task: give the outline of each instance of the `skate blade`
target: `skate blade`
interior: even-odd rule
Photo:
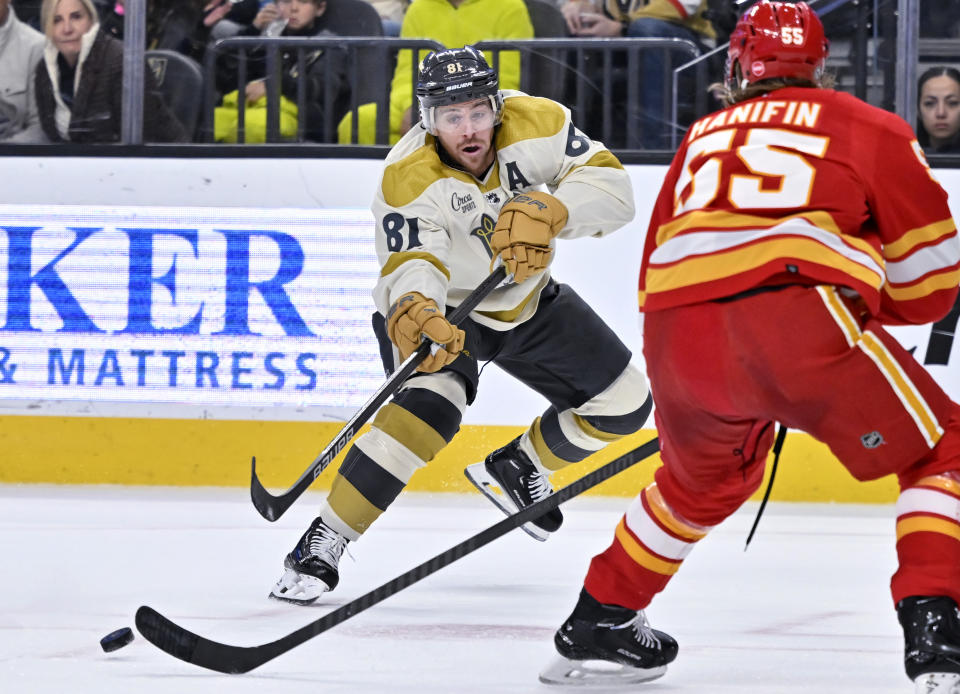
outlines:
[[[960,694],[960,674],[952,673],[927,673],[917,677],[915,681],[915,694]]]
[[[271,591],[268,596],[273,599],[291,604],[302,605],[308,605],[313,603],[323,594],[329,591],[329,587],[325,582],[312,576],[300,574],[293,569],[285,569],[284,573]]]
[[[540,673],[539,678],[540,682],[550,685],[581,687],[585,689],[594,688],[617,688],[651,681],[665,675],[666,666],[647,669],[636,668],[603,660],[575,660],[559,657]]]
[[[498,484],[487,471],[484,462],[468,465],[463,472],[472,484],[507,516],[517,513],[519,509],[510,497],[503,493]],[[536,526],[531,521],[520,526],[522,530],[535,539],[541,542],[546,541],[551,534]]]

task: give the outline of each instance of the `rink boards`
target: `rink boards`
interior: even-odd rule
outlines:
[[[303,160],[45,159],[15,158],[0,161],[0,178],[11,183],[0,194],[0,437],[4,452],[0,482],[29,482],[247,486],[252,454],[267,486],[287,487],[384,380],[368,319],[373,308],[369,293],[379,271],[372,248],[373,222],[367,209],[383,163],[376,160]],[[635,283],[645,225],[665,167],[629,167],[637,198],[637,221],[607,238],[562,242],[552,272],[591,303],[641,359]],[[546,404],[493,367],[483,373],[479,397],[454,442],[412,480],[410,488],[428,491],[466,491],[462,467],[515,436]],[[804,434],[790,434],[773,498],[798,501],[878,502],[895,499],[894,480],[856,484],[824,448]],[[955,398],[960,398],[960,350],[953,339],[955,324],[894,331]],[[645,463],[601,487],[597,493],[632,495],[651,477],[654,463]],[[596,457],[595,466],[655,434],[650,429]],[[960,200],[960,175],[940,169],[936,173],[955,200]],[[587,471],[578,465],[560,483]],[[321,489],[332,477],[332,469],[317,482]]]
[[[341,424],[305,422],[8,416],[0,419],[0,444],[5,450],[0,482],[210,486],[250,486],[250,457],[256,454],[258,475],[266,486],[276,492],[292,484],[339,429]],[[827,449],[804,434],[788,434],[772,498],[783,501],[825,501],[867,503],[894,501],[897,488],[892,477],[860,485],[834,460]],[[461,472],[467,463],[474,462],[522,431],[523,427],[488,425],[466,425],[440,456],[415,474],[408,489],[431,492],[463,492],[473,490]],[[589,494],[632,496],[650,481],[660,458],[655,456],[599,486]],[[656,432],[647,430],[614,444],[582,464],[570,467],[554,476],[555,485],[566,484],[603,463],[650,439]],[[328,489],[342,454],[318,480],[315,489]]]

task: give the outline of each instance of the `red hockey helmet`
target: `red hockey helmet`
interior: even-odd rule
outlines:
[[[822,70],[829,46],[821,21],[805,2],[796,3],[762,0],[752,6],[739,20],[730,38],[726,71],[728,84],[734,88],[744,86],[736,82],[741,79],[749,83],[772,78],[797,78],[815,81]],[[739,77],[736,71],[739,64]]]

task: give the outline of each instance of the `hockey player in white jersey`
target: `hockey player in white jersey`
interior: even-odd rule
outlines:
[[[567,108],[553,101],[498,89],[498,78],[479,51],[469,46],[431,53],[421,62],[417,90],[421,120],[389,153],[373,207],[381,275],[373,293],[378,312],[372,320],[386,368],[390,372],[415,350],[424,336],[440,346],[376,416],[371,428],[349,449],[319,513],[285,561],[285,570],[270,596],[295,603],[310,603],[339,583],[338,561],[347,543],[358,539],[402,491],[414,472],[428,463],[457,433],[464,411],[477,394],[479,362],[491,361],[545,397],[551,405],[524,433],[465,470],[471,481],[507,514],[551,494],[550,474],[639,429],[649,416],[650,400],[644,376],[631,362],[631,352],[602,320],[571,288],[552,279],[548,266],[560,240],[608,234],[633,220],[633,190],[627,173],[610,151],[575,128]],[[487,277],[496,262],[503,262],[513,279],[488,295],[458,328],[447,321],[442,309],[456,306]],[[561,526],[562,514],[554,510],[524,526],[532,536],[542,540]]]

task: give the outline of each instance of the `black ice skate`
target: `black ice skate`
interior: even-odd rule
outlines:
[[[541,472],[520,447],[518,437],[503,447],[488,455],[484,462],[470,465],[465,469],[465,475],[482,493],[507,515],[511,515],[550,495],[553,491],[547,475]],[[539,541],[544,541],[562,525],[563,517],[560,509],[553,509],[536,519],[521,526],[524,531]]]
[[[540,673],[540,681],[549,684],[610,687],[636,684],[658,678],[665,674],[667,664],[674,660],[678,652],[678,644],[671,636],[651,628],[642,610],[638,612],[621,606],[601,604],[582,589],[578,602],[571,615],[555,634],[554,644],[561,657]]]
[[[270,597],[295,604],[308,604],[313,602],[324,592],[332,591],[339,582],[338,564],[348,540],[327,525],[318,516],[301,538],[295,548],[284,559],[285,572],[270,592]]]
[[[960,694],[960,612],[955,602],[950,598],[941,596],[937,597],[912,596],[904,599],[897,606],[898,618],[904,631],[905,641],[905,667],[908,677],[915,682],[915,691],[919,694]]]

